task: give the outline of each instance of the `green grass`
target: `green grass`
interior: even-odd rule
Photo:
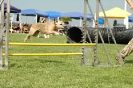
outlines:
[[[102,44],[98,44],[98,56],[100,61],[102,65],[101,67],[85,66],[81,65],[81,61],[80,57],[76,56],[49,56],[51,57],[45,56],[15,56],[10,56],[9,59],[9,69],[7,70],[1,70],[0,73],[0,88],[132,88],[133,86],[133,75],[132,77],[133,69],[133,55],[126,57],[125,61],[125,65],[121,67],[122,66],[116,66],[117,62],[114,57],[117,53],[117,51],[114,44],[106,44],[111,60],[114,66],[113,67],[109,66],[104,66],[104,64],[108,63],[108,60],[104,49]],[[81,47],[72,46],[68,47],[57,47],[35,46],[37,47],[29,46],[11,46],[9,52],[12,53],[53,53],[64,52],[64,53],[71,52],[80,52]],[[51,38],[47,39],[41,38],[31,37],[30,41],[27,42],[31,43],[65,43],[66,41],[66,37],[64,36],[51,36]],[[10,42],[22,42],[26,35],[24,34],[10,34]],[[93,62],[93,48],[91,47],[86,47],[88,50],[87,57],[90,59],[86,59],[86,63],[89,64],[87,63]],[[120,50],[126,45],[120,45],[119,43],[118,47]]]

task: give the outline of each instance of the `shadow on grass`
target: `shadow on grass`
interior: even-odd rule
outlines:
[[[133,63],[133,60],[125,60],[125,63]]]
[[[9,65],[11,66],[9,67],[13,67],[17,64],[14,63]]]
[[[50,60],[40,60],[40,63],[64,63],[62,61]]]

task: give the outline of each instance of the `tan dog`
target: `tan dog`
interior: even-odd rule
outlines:
[[[25,42],[30,39],[31,36],[38,36],[39,32],[40,33],[48,35],[51,34],[55,35],[59,35],[58,30],[64,30],[64,28],[65,26],[63,21],[59,21],[55,20],[52,22],[38,23],[33,24],[31,27],[29,32],[25,38],[24,41]]]

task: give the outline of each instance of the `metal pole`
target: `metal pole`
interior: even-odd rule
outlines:
[[[107,19],[106,19],[110,32],[113,40],[116,48],[118,52],[119,54],[120,52],[117,45],[115,38],[112,32],[111,28]],[[100,5],[102,10],[104,14],[104,17],[107,18],[107,17],[104,10],[102,3],[100,3]],[[122,61],[122,65],[124,65],[123,59]],[[98,1],[100,2],[100,0]],[[121,58],[121,55],[120,56]]]
[[[111,59],[110,61],[110,56],[109,55],[106,47],[104,41],[100,32],[99,30],[99,35],[102,41],[104,48],[106,52],[106,54],[109,60],[110,64],[112,64]],[[88,6],[89,9],[92,15],[93,20],[94,18],[94,23],[96,23],[96,21],[94,17],[94,15],[91,9],[89,2],[87,2]],[[101,3],[100,1],[99,3]]]
[[[91,14],[92,14],[92,19],[93,19],[95,24],[96,24],[96,20],[93,13],[89,3],[88,0],[87,0],[87,4]]]
[[[5,0],[1,0],[0,5],[2,5],[4,1]]]
[[[95,39],[96,47],[94,47],[94,66],[96,66],[98,62],[98,56],[97,52],[98,44],[98,35],[99,31],[98,27],[99,15],[99,0],[97,0],[96,3],[96,21],[95,25],[96,29],[95,34]]]
[[[3,37],[2,31],[4,23],[4,2],[3,4],[4,0],[1,0],[1,14],[0,27],[1,38],[0,43],[0,68],[2,68],[2,61],[3,63],[2,59],[4,58],[2,58],[3,48],[3,40],[2,35]]]
[[[83,28],[82,33],[83,31],[83,43],[86,43],[86,20],[87,22],[86,18],[87,20],[86,14],[87,16],[87,0],[84,0],[84,15]],[[84,55],[81,59],[81,64],[85,65]],[[84,48],[86,47],[82,47],[82,50],[83,54],[85,49]]]
[[[22,14],[20,12],[19,14],[19,18],[20,30],[21,28],[20,33],[22,33],[22,22],[21,18]]]
[[[37,23],[37,19],[38,15],[36,15],[35,19],[35,23]]]
[[[125,23],[127,30],[128,28],[128,20],[127,22],[128,18],[127,16],[124,20],[124,25]],[[124,10],[127,11],[127,1],[125,0],[124,5]]]
[[[82,29],[83,33],[83,41],[85,44],[86,40],[86,28],[87,16],[86,18],[87,12],[87,0],[84,0],[84,16],[83,27],[83,31]]]
[[[5,69],[8,69],[8,57],[9,43],[9,29],[10,15],[10,0],[7,0],[7,12],[6,16],[7,14],[6,25],[6,37],[5,50],[5,55],[6,53],[5,58]]]

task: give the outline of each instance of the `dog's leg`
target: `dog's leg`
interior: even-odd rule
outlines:
[[[39,32],[38,36],[36,37],[40,38],[41,33]]]
[[[30,39],[30,36],[32,35],[28,34],[27,34],[24,40],[24,42],[25,42]]]
[[[48,35],[44,34],[44,38],[47,38],[47,36]]]
[[[52,34],[55,35],[59,35],[59,33],[55,31],[54,30]]]
[[[44,34],[44,38],[49,38],[49,34]]]
[[[45,35],[48,37],[46,38],[50,38],[50,35],[49,34]]]
[[[59,33],[59,35],[63,36],[64,34],[62,30],[60,30]]]

